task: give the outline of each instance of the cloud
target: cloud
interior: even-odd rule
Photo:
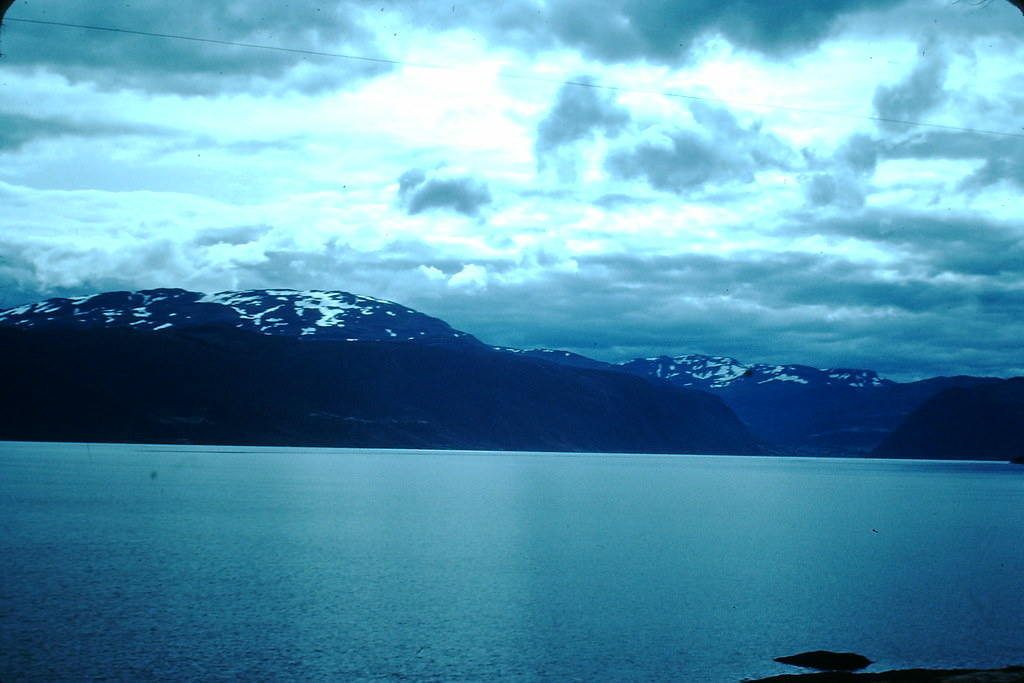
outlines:
[[[1011,340],[1019,333],[1024,304],[1014,299],[1012,279],[963,279],[915,273],[913,263],[893,272],[871,261],[808,253],[751,251],[726,257],[712,254],[628,254],[578,257],[578,271],[547,270],[531,281],[515,282],[492,277],[485,292],[451,292],[427,304],[437,315],[491,343],[523,347],[556,346],[607,360],[619,360],[648,355],[691,352],[731,355],[749,362],[803,362],[821,367],[847,366],[875,368],[889,376],[904,377],[948,373],[953,366],[982,374],[999,373],[998,367],[1021,367]],[[501,269],[501,264],[485,264],[490,271]],[[992,336],[987,339],[982,331],[992,328]]]
[[[283,3],[272,0],[254,0],[244,3],[207,2],[203,0],[180,0],[171,7],[161,3],[124,3],[100,6],[90,0],[66,0],[49,7],[34,3],[14,6],[9,17],[78,25],[74,27],[10,22],[6,25],[4,59],[8,65],[50,69],[75,81],[93,81],[105,87],[196,94],[277,87],[315,93],[389,70],[391,66],[383,62],[332,58],[321,53],[348,53],[370,58],[383,56],[376,48],[372,31],[364,24],[368,12],[351,3]],[[308,68],[312,65],[330,65],[330,71]],[[88,26],[108,27],[112,30],[88,30]]]
[[[974,191],[991,186],[1004,181],[1015,185],[1020,188],[1024,188],[1024,143],[1014,140],[1007,147],[999,156],[987,158],[983,165],[960,182],[957,189]]]
[[[835,153],[835,160],[856,173],[866,174],[873,173],[877,166],[879,158],[879,142],[867,135],[858,133],[845,140]]]
[[[0,111],[0,151],[19,150],[25,145],[38,141],[73,138],[90,139],[134,135],[154,135],[167,134],[168,130],[155,126],[108,120],[89,120],[82,116],[15,113],[11,111]]]
[[[567,179],[575,178],[578,152],[573,148],[578,142],[590,140],[600,134],[614,138],[630,123],[631,117],[629,111],[617,103],[615,96],[599,87],[591,77],[581,76],[561,86],[550,110],[538,124],[534,147],[538,170],[542,171],[550,165],[555,165],[560,177]]]
[[[457,273],[451,276],[448,280],[448,286],[452,288],[460,289],[470,289],[477,290],[486,288],[488,281],[488,272],[486,268],[475,264],[468,264]]]
[[[433,209],[449,209],[467,216],[477,216],[484,207],[492,201],[491,193],[485,180],[454,169],[444,167],[427,170],[416,168],[408,170],[399,177],[398,186],[399,202],[410,216]]]
[[[956,372],[999,374],[1020,366],[1017,351],[1024,306],[1017,295],[1024,280],[1024,254],[1013,225],[980,221],[969,215],[941,220],[927,214],[871,209],[845,215],[805,212],[763,249],[747,248],[724,253],[686,253],[687,245],[662,242],[656,250],[640,239],[628,241],[618,253],[575,253],[559,233],[537,233],[533,244],[519,237],[516,249],[453,253],[448,246],[412,236],[388,241],[372,249],[341,234],[309,245],[294,235],[265,230],[256,222],[230,222],[227,215],[203,230],[180,223],[172,233],[138,222],[124,235],[113,224],[72,244],[48,239],[46,235],[10,233],[0,245],[0,283],[7,306],[47,297],[156,286],[179,286],[206,291],[250,287],[313,287],[344,290],[394,300],[440,318],[490,343],[524,347],[561,347],[610,361],[657,354],[693,352],[731,355],[747,362],[804,362],[812,365],[870,367],[890,376],[924,376]],[[829,255],[795,250],[805,237],[843,246]],[[210,216],[210,208],[195,206],[188,216]],[[860,244],[888,257],[865,256]]]
[[[873,99],[873,105],[876,116],[880,118],[881,127],[892,130],[905,130],[897,121],[919,121],[923,116],[943,102],[947,96],[944,85],[948,68],[948,59],[935,37],[933,37],[926,40],[921,48],[921,54],[913,70],[900,82],[890,85],[881,85],[876,89]]]
[[[681,194],[710,183],[752,183],[760,169],[787,167],[789,151],[777,138],[760,130],[757,124],[745,129],[728,110],[700,102],[690,103],[693,125],[685,128],[676,125],[654,124],[648,127],[635,139],[612,150],[605,161],[605,168],[613,177],[621,179],[643,179],[654,189]]]
[[[219,245],[235,246],[249,244],[256,241],[270,230],[270,226],[260,225],[246,225],[240,226],[215,227],[203,230],[198,233],[192,242],[198,246],[205,247]]]
[[[835,205],[847,208],[855,208],[864,205],[865,198],[857,183],[846,174],[828,173],[815,173],[807,176],[803,179],[805,194],[808,202],[813,206],[822,206]]]
[[[562,47],[577,50],[589,58],[608,63],[632,62],[642,60],[658,64],[679,65],[691,60],[705,38],[720,35],[737,47],[773,57],[785,57],[810,50],[822,41],[842,16],[862,11],[884,9],[900,5],[903,0],[781,0],[777,2],[750,2],[746,0],[691,0],[684,3],[677,0],[550,0],[545,3],[522,0],[514,3],[504,12],[473,12],[458,14],[456,19],[484,30],[493,42],[528,49],[547,49]]]
[[[933,160],[958,160],[976,164],[976,168],[956,182],[956,189],[974,193],[1002,182],[1024,188],[1024,137],[995,135],[969,131],[952,132],[942,131],[929,131],[897,140],[879,147],[881,154],[890,159]]]
[[[885,375],[903,378],[944,374],[954,367],[982,374],[1000,374],[999,367],[1021,367],[1013,337],[1020,332],[1022,305],[1006,282],[980,279],[967,283],[941,277],[916,276],[909,270],[896,276],[872,262],[797,252],[749,252],[726,257],[712,254],[625,254],[579,257],[577,270],[547,269],[524,281],[501,276],[509,265],[500,261],[478,261],[475,265],[488,272],[487,287],[451,288],[444,281],[424,284],[402,302],[437,316],[489,343],[525,348],[556,347],[611,361],[668,353],[689,352],[730,355],[749,362],[802,362],[821,367],[850,366],[876,368]]]
[[[972,130],[954,131],[916,130],[911,133],[887,139],[877,139],[862,135],[859,140],[852,138],[828,157],[812,157],[810,164],[815,172],[826,172],[832,174],[845,174],[851,189],[858,186],[867,191],[865,183],[872,175],[880,162],[896,161],[923,162],[928,166],[944,169],[949,176],[943,193],[947,199],[963,192],[971,197],[984,190],[1001,186],[1008,190],[1024,187],[1024,137],[1013,135],[995,135]],[[939,166],[940,162],[960,162],[954,165]],[[805,183],[810,202],[811,188]],[[1013,98],[1007,98],[1009,106],[1013,106]]]
[[[844,209],[854,209],[862,207],[870,190],[868,183],[878,165],[881,143],[864,134],[854,134],[843,142],[825,158],[810,153],[806,154],[811,172],[804,174],[801,178],[807,202],[813,207],[834,206]]]
[[[943,278],[961,288],[978,285],[979,279],[996,278],[1002,283],[1014,282],[1016,286],[1024,286],[1024,245],[1021,241],[1018,226],[1013,222],[1005,223],[965,213],[948,213],[937,215],[924,211],[871,209],[853,215],[822,217],[795,216],[783,233],[791,235],[814,235],[827,239],[843,240],[852,247],[858,242],[889,255],[889,270],[898,269],[916,277]]]
[[[51,138],[73,132],[73,128],[70,126],[29,116],[0,112],[0,150],[15,150],[34,140]]]

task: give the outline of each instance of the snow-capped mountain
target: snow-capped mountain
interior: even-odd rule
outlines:
[[[880,387],[893,382],[880,378],[874,371],[849,369],[819,369],[808,366],[791,364],[783,365],[757,364],[748,365],[728,357],[689,354],[672,357],[666,356],[631,360],[620,365],[629,372],[653,376],[668,380],[678,386],[707,390],[722,390],[741,383],[747,385],[763,385],[775,382],[822,386],[841,386],[857,388]]]
[[[607,369],[576,367],[492,348],[440,321],[396,304],[340,292],[250,291],[206,295],[180,290],[147,290],[50,301],[0,312],[0,370],[10,401],[0,413],[0,440],[86,441],[603,452],[678,453],[759,453],[765,446],[719,398]]]
[[[138,345],[179,343],[173,331],[206,328],[216,339],[235,329],[259,334],[256,339],[238,343],[260,349],[268,337],[350,342],[406,342],[401,353],[422,354],[424,346],[473,351],[473,360],[464,359],[464,371],[451,366],[452,373],[475,372],[482,378],[486,373],[472,363],[501,365],[523,361],[564,366],[573,371],[618,375],[635,375],[686,390],[697,390],[717,395],[758,436],[790,452],[814,454],[852,454],[869,452],[927,398],[950,386],[971,386],[993,380],[966,377],[938,378],[903,384],[881,378],[872,370],[819,369],[803,365],[746,364],[732,358],[691,354],[638,359],[614,365],[569,352],[546,349],[525,350],[489,346],[439,320],[396,303],[337,291],[254,290],[206,294],[177,289],[155,289],[133,292],[121,291],[74,298],[57,298],[0,311],[0,327],[29,331],[100,331],[122,336],[123,328],[157,333],[152,338],[134,340]],[[495,385],[489,391],[501,396],[509,387]],[[575,392],[572,401],[586,401],[584,392]],[[356,349],[338,349],[336,353],[356,353]],[[409,369],[410,378],[424,369]],[[374,384],[369,374],[362,381]]]
[[[443,321],[395,303],[340,291],[250,290],[206,294],[178,289],[153,289],[134,292],[120,291],[75,298],[56,298],[0,311],[0,325],[24,329],[77,329],[126,327],[154,331],[220,324],[263,334],[305,338],[353,341],[410,341],[432,344],[480,345],[479,341],[467,333],[455,330]]]

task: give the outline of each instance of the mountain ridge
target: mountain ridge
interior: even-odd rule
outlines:
[[[904,384],[885,379],[872,370],[840,368],[822,369],[796,364],[745,364],[731,357],[694,354],[662,355],[610,364],[570,352],[551,349],[519,349],[489,345],[439,319],[390,301],[338,291],[281,289],[228,291],[209,294],[165,287],[151,290],[106,292],[90,296],[49,299],[0,311],[0,326],[27,331],[65,331],[124,328],[161,334],[220,325],[262,335],[309,341],[331,341],[343,343],[400,343],[434,346],[544,362],[579,371],[600,371],[636,376],[684,390],[706,392],[719,398],[739,417],[745,427],[783,453],[803,455],[869,455],[925,401],[944,389],[992,384],[999,379],[962,376],[930,378]]]

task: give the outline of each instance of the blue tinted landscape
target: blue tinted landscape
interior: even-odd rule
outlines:
[[[1024,296],[1024,79],[1024,0],[503,0],[495,4],[398,0],[125,2],[0,0],[0,681],[683,681],[701,683],[1024,683]]]

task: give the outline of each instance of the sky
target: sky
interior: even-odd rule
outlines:
[[[438,317],[492,345],[567,349],[604,361],[690,353],[730,356],[746,363],[798,363],[824,368],[869,368],[896,380],[962,374],[1006,377],[1024,374],[1024,68],[1024,14],[1003,0],[513,0],[501,2],[203,0],[108,2],[86,0],[15,0],[0,33],[0,309],[57,296],[164,287],[210,292],[256,288],[334,289],[391,300]]]

